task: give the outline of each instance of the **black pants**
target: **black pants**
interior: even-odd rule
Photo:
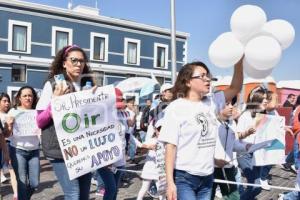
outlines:
[[[214,178],[217,179],[232,181],[236,182],[236,181],[235,177],[237,173],[237,170],[234,166],[230,168],[223,168],[224,170],[225,172],[225,176],[222,169],[222,168],[216,168],[214,170]],[[214,183],[213,186],[212,195],[211,199],[214,199],[217,186],[219,185],[221,192],[223,196],[228,196],[232,193],[238,191],[237,185],[232,184],[220,183]]]

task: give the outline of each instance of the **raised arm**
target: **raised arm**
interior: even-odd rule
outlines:
[[[224,91],[226,102],[229,101],[239,93],[242,88],[243,82],[243,58],[236,64],[235,64],[234,68],[234,72],[233,77],[231,83],[231,85]]]

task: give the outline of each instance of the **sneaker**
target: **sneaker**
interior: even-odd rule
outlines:
[[[4,183],[10,179],[8,178],[2,174],[1,175],[1,183]]]
[[[260,182],[262,189],[269,191],[271,188],[268,182],[268,180],[260,180]]]
[[[92,186],[93,185],[97,185],[98,184],[96,179],[92,178],[91,181]]]
[[[290,169],[291,171],[292,172],[296,174],[297,174],[297,170],[295,166],[296,165],[291,165]]]
[[[284,194],[283,193],[279,193],[278,196],[278,200],[284,200]]]
[[[97,190],[95,194],[96,196],[100,196],[103,197],[105,193],[105,189],[103,188],[98,190]]]
[[[221,192],[220,187],[217,187],[215,195],[217,198],[222,199],[223,197]]]
[[[151,185],[148,191],[147,190],[148,195],[152,197],[153,198],[159,198],[159,195],[155,184],[151,184]]]

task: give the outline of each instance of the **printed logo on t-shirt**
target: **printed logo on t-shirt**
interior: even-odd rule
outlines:
[[[203,113],[198,113],[200,114],[197,114],[195,118],[196,118],[196,121],[199,126],[200,124],[201,130],[200,130],[201,132],[201,136],[203,137],[207,135],[208,131],[208,121],[206,117]]]
[[[198,146],[199,149],[204,148],[214,148],[215,146],[215,141],[216,143],[215,137],[213,133],[214,123],[213,116],[208,113],[198,113],[195,117],[197,124],[199,127],[200,134],[197,146]]]

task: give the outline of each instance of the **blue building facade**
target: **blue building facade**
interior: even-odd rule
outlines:
[[[23,85],[30,85],[37,89],[41,89],[48,75],[50,65],[57,51],[65,45],[75,44],[83,48],[89,57],[91,69],[97,74],[97,80],[98,84],[107,85],[133,76],[150,77],[153,73],[160,83],[169,82],[171,79],[171,51],[170,30],[166,29],[130,21],[107,17],[100,15],[97,9],[82,6],[78,6],[72,9],[64,9],[26,2],[20,1],[12,0],[10,1],[0,1],[0,90],[12,95]],[[177,62],[177,70],[187,61],[187,40],[190,34],[182,32],[176,32]]]

